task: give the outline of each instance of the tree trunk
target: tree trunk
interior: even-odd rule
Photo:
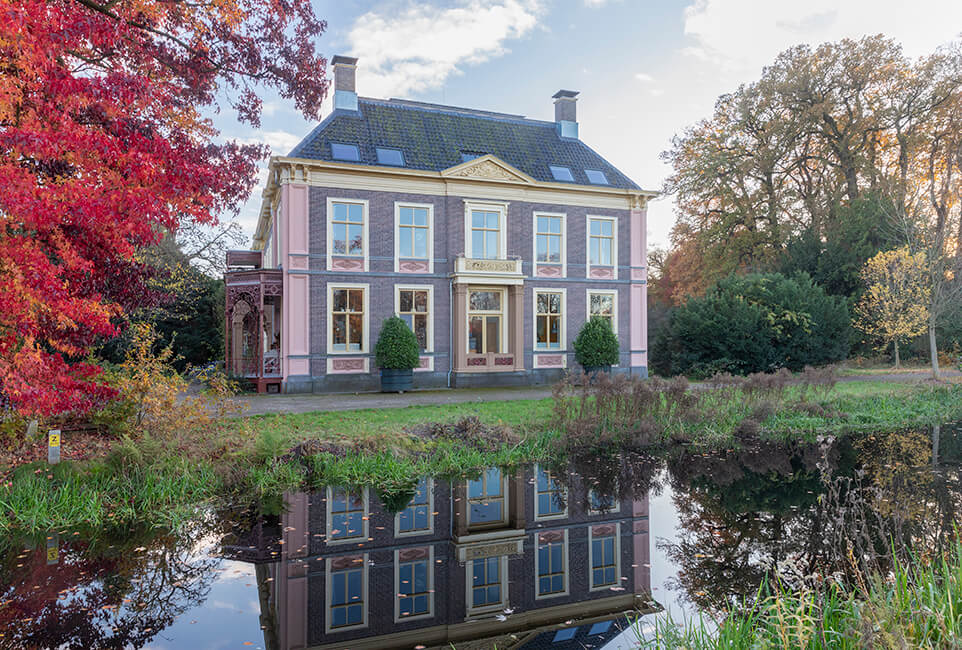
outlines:
[[[894,341],[895,368],[897,371],[900,367],[899,347],[898,341],[897,337]]]
[[[930,354],[932,369],[932,377],[937,380],[940,379],[940,375],[935,328],[935,324],[934,319],[930,318],[929,327],[929,340]]]

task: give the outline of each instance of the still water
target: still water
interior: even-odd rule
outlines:
[[[407,489],[388,493],[373,487],[328,487],[315,492],[286,494],[269,503],[217,512],[205,511],[176,535],[145,531],[54,531],[45,539],[0,539],[0,648],[451,648],[632,648],[654,616],[708,614],[753,595],[763,580],[775,573],[789,585],[811,585],[830,577],[845,581],[853,569],[848,551],[861,559],[861,569],[884,570],[891,554],[886,540],[917,553],[937,552],[951,539],[962,494],[957,463],[962,459],[962,434],[956,426],[929,431],[863,436],[805,444],[745,442],[732,449],[703,453],[683,446],[657,457],[620,453],[592,453],[554,467],[491,468],[472,478],[425,477]]]

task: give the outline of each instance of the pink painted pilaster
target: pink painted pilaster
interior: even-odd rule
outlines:
[[[634,593],[652,595],[651,582],[651,573],[649,502],[647,494],[646,496],[633,502],[632,541],[632,560]]]
[[[632,367],[647,367],[647,206],[630,209],[630,266],[632,283],[630,287],[630,343]]]
[[[291,357],[299,355],[308,355],[310,351],[309,344],[309,274],[297,272],[308,268],[309,222],[308,189],[306,185],[289,183],[281,185],[281,203],[278,224],[278,259],[284,269],[283,280],[283,293],[282,375],[285,380],[292,375],[310,375],[309,359]]]

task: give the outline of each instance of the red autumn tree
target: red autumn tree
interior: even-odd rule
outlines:
[[[257,161],[267,153],[264,147],[221,142],[208,116],[225,104],[235,109],[240,120],[257,127],[262,106],[257,91],[269,88],[292,101],[308,118],[316,118],[327,89],[326,60],[315,51],[314,40],[327,26],[315,17],[309,0],[225,0],[192,3],[185,0],[0,0],[0,396],[23,413],[49,414],[67,410],[84,411],[110,396],[97,382],[98,367],[79,362],[98,338],[115,335],[115,317],[151,298],[144,284],[150,270],[137,263],[135,253],[187,222],[210,223],[245,200],[255,182]]]

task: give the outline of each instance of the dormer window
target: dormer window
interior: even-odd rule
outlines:
[[[562,166],[548,166],[551,172],[553,177],[556,181],[567,182],[573,182],[574,179],[570,168]]]
[[[336,143],[330,143],[332,158],[336,160],[348,161],[355,162],[359,162],[359,149],[357,145],[350,144]]]
[[[609,184],[608,180],[604,172],[599,170],[585,169],[585,173],[592,184],[607,185]]]
[[[376,147],[376,152],[378,163],[383,165],[400,166],[404,166],[405,164],[403,152],[399,149]]]

